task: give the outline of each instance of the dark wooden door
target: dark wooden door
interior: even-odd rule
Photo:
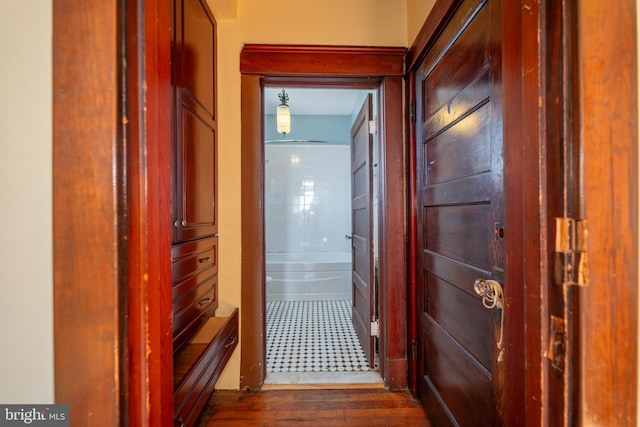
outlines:
[[[434,425],[484,426],[502,424],[502,355],[500,349],[502,309],[486,308],[474,289],[476,279],[491,279],[503,283],[503,233],[502,132],[499,1],[466,0],[460,4],[431,49],[426,54],[415,77],[416,117],[416,179],[418,250],[417,271],[418,393]]]
[[[217,150],[216,126],[217,122],[214,78],[215,22],[204,0],[174,0],[174,18],[173,37],[174,48],[172,57],[173,74],[172,78],[175,118],[174,129],[174,151],[173,178],[174,182],[173,205],[173,241],[178,242],[215,234],[217,230],[217,220],[216,197],[217,186],[215,169]]]
[[[351,128],[351,185],[352,199],[351,203],[352,215],[352,318],[355,329],[370,366],[373,367],[375,362],[374,345],[374,338],[371,333],[371,323],[374,319],[375,314],[374,305],[373,269],[372,198],[373,181],[372,164],[372,154],[373,138],[369,131],[369,121],[372,116],[372,95],[368,95]]]

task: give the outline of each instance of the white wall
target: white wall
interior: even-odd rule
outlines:
[[[0,56],[3,60],[0,69],[0,141],[0,222],[2,230],[2,244],[0,248],[0,403],[53,403],[53,392],[52,237],[52,198],[51,95],[52,91],[51,62],[52,0],[1,0],[0,5]]]
[[[322,144],[310,145],[268,144],[265,148],[265,195],[266,252],[306,253],[319,252],[350,252],[352,243],[344,237],[351,234],[351,192],[350,169],[350,147],[346,145],[332,145]]]

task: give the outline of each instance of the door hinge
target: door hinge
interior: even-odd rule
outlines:
[[[377,133],[378,130],[377,125],[377,120],[370,120],[369,123],[369,134],[373,135]]]
[[[566,351],[566,335],[564,321],[562,318],[552,315],[550,323],[549,346],[547,352],[547,357],[551,362],[552,367],[561,372],[564,371]]]
[[[418,341],[414,339],[413,339],[411,343],[411,360],[416,361],[418,360]]]
[[[412,100],[410,104],[410,121],[411,123],[415,123],[416,121],[416,104],[415,100]]]
[[[379,322],[377,318],[376,320],[372,321],[371,324],[371,336],[375,337],[379,337]]]
[[[567,285],[588,286],[589,282],[588,271],[587,244],[587,239],[588,233],[586,220],[579,220],[571,218],[563,217],[561,218],[555,218],[556,228],[555,242],[556,260],[555,272],[556,278],[556,283],[561,283]]]

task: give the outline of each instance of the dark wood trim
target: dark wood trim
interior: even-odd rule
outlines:
[[[170,107],[171,97],[171,66],[170,11],[165,2],[157,0],[141,0],[128,3],[126,64],[122,72],[126,90],[122,108],[126,117],[125,134],[127,161],[126,217],[128,221],[127,338],[128,371],[126,392],[129,408],[128,425],[170,425],[173,419],[173,381],[171,307],[170,219],[171,203],[170,181],[171,149]]]
[[[535,296],[539,294],[539,281],[525,280],[527,274],[539,274],[540,256],[539,241],[540,237],[538,187],[539,148],[537,134],[537,110],[530,111],[531,100],[537,100],[538,92],[525,92],[525,84],[532,83],[537,90],[537,74],[533,72],[523,79],[522,64],[532,56],[522,59],[525,54],[536,53],[535,47],[527,46],[530,50],[525,52],[522,39],[536,45],[536,38],[524,38],[523,10],[520,2],[502,0],[502,59],[504,174],[505,281],[511,291],[506,294],[508,309],[505,321],[505,335],[507,342],[505,357],[505,392],[504,397],[505,425],[530,425],[526,398],[533,399],[534,404],[540,397],[540,382],[528,383],[531,377],[539,377],[541,371],[534,369],[526,369],[526,357],[536,360],[540,358],[539,345],[540,336],[539,321],[539,301],[536,306]],[[538,65],[535,61],[530,67],[535,71]],[[530,114],[530,120],[525,120],[525,114]],[[525,341],[529,344],[535,345],[525,347]]]
[[[123,146],[120,119],[120,47],[118,42],[120,33],[119,0],[90,0],[82,3],[66,0],[53,0],[53,245],[54,285],[54,354],[55,400],[59,403],[68,403],[76,425],[96,425],[111,426],[120,424],[124,409],[119,395],[121,367],[123,314],[120,297],[125,285],[126,261],[121,257],[126,248],[119,219],[121,199]]]
[[[580,354],[582,363],[580,375],[580,425],[604,425],[635,426],[637,419],[638,258],[638,140],[636,2],[619,0],[607,3],[607,13],[603,13],[598,4],[580,1],[577,9],[578,67],[576,71],[580,89],[579,115],[583,168],[584,217],[588,222],[588,251],[590,286],[580,289]]]
[[[416,141],[415,116],[416,101],[415,90],[415,70],[410,70],[406,78],[407,90],[405,113],[404,121],[407,132],[407,174],[408,178],[407,189],[407,222],[408,234],[407,238],[408,258],[407,272],[408,288],[407,297],[408,309],[408,324],[407,328],[409,351],[413,353],[413,343],[417,343],[418,334],[417,319],[417,265],[418,243],[417,194],[416,182],[417,178],[417,168],[416,151],[413,147]],[[410,354],[408,366],[408,387],[413,396],[418,396],[418,368],[416,355]]]
[[[348,85],[352,83],[357,87],[363,87],[363,77],[369,78],[371,88],[380,87],[381,109],[384,113],[381,137],[382,153],[390,158],[381,158],[379,163],[385,165],[384,184],[387,191],[398,191],[384,196],[389,199],[380,218],[380,247],[389,249],[384,255],[387,271],[382,273],[381,294],[387,296],[385,305],[382,309],[387,318],[382,320],[381,328],[390,338],[385,341],[381,364],[386,369],[385,384],[390,388],[406,388],[407,357],[406,326],[406,260],[404,236],[404,149],[403,144],[401,79],[405,48],[266,45],[246,45],[241,53],[242,93],[242,189],[242,313],[241,387],[260,388],[265,375],[264,274],[264,210],[262,126],[262,106],[261,101],[262,85],[272,80],[280,82],[282,78],[295,80],[302,85]]]
[[[379,200],[380,242],[379,249],[380,311],[382,322],[380,346],[381,350],[380,370],[387,386],[391,389],[405,389],[408,383],[407,321],[406,317],[393,314],[401,307],[407,307],[407,291],[406,286],[393,285],[398,279],[407,277],[407,269],[406,254],[397,254],[402,251],[406,251],[405,212],[397,207],[404,207],[406,189],[403,174],[405,170],[405,145],[403,139],[403,124],[402,110],[399,105],[403,95],[403,83],[401,77],[387,77],[381,87],[379,104],[381,108],[381,115],[384,119],[380,131],[380,159],[385,159],[379,163]],[[406,343],[399,345],[393,343]]]
[[[53,7],[53,100],[54,300],[54,340],[55,398],[57,403],[68,403],[75,424],[101,426],[124,425],[170,425],[172,418],[170,267],[169,250],[169,97],[170,71],[169,8],[161,0],[141,0],[132,2],[88,0],[80,5],[66,0],[54,0]],[[95,47],[87,55],[77,55],[78,50],[86,53],[86,45]]]
[[[249,44],[244,46],[240,56],[240,66],[242,74],[254,74],[275,76],[282,75],[313,75],[372,76],[403,76],[403,60],[406,49],[395,47],[322,46],[302,45],[265,45]],[[291,56],[296,56],[297,61],[290,61]]]

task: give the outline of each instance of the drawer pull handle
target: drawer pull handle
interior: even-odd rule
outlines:
[[[203,263],[207,262],[211,260],[211,257],[207,257],[203,258],[199,258],[198,261],[199,263]]]
[[[236,341],[236,337],[231,337],[226,340],[229,342],[225,343],[224,347],[228,349],[229,348],[233,345],[234,345]]]
[[[201,307],[203,307],[207,305],[211,302],[211,298],[209,297],[206,298],[199,301],[200,308]]]

